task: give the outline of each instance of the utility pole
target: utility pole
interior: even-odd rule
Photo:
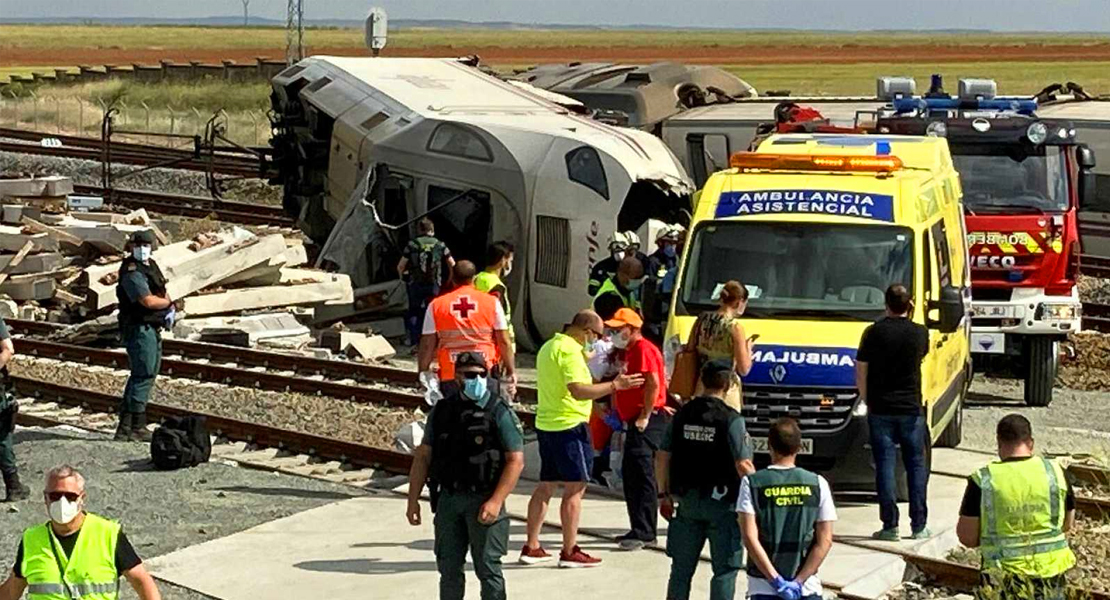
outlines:
[[[303,20],[303,0],[288,0],[287,11],[286,34],[286,61],[290,66],[304,58],[304,54],[303,37],[304,33]]]
[[[243,23],[244,27],[249,26],[249,14],[248,9],[250,0],[241,0],[243,7],[244,22]]]

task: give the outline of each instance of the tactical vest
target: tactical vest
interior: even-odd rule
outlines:
[[[503,308],[508,326],[508,334],[511,344],[515,351],[515,334],[512,325],[512,318],[511,307],[508,295],[508,289],[497,274],[484,271],[475,275],[474,286],[477,290],[488,293],[497,292],[500,296],[500,303]]]
[[[814,530],[819,511],[820,489],[818,475],[803,469],[795,467],[790,469],[764,469],[748,476],[759,534],[759,540],[778,573],[788,580],[794,577],[805,561],[810,551],[814,538]],[[747,568],[748,575],[765,578],[755,563],[749,556]]]
[[[21,572],[28,585],[27,589],[30,600],[65,600],[73,598],[84,600],[114,600],[118,599],[119,577],[115,562],[115,554],[120,528],[120,524],[87,512],[71,555],[67,557],[60,543],[55,537],[50,522],[27,529],[23,535],[23,557]]]
[[[479,352],[486,360],[487,368],[491,369],[499,360],[497,347],[493,340],[496,322],[497,300],[488,294],[477,290],[472,286],[463,286],[433,300],[430,306],[438,339],[437,357],[439,366],[439,379],[445,381],[454,378],[454,362],[459,353],[468,351]]]
[[[597,293],[604,281],[615,276],[619,267],[619,262],[611,256],[596,263],[590,272],[588,283],[588,292],[592,298]]]
[[[994,462],[971,475],[981,490],[980,540],[981,567],[984,571],[995,570],[1037,578],[1050,578],[1064,573],[1077,563],[1068,545],[1063,529],[1067,486],[1063,469],[1056,462],[1035,457],[1018,461]]]
[[[496,421],[501,411],[509,409],[497,396],[492,395],[484,408],[458,393],[437,403],[432,424],[432,457],[430,476],[433,486],[443,491],[488,493],[492,492],[500,478],[504,463],[504,451]]]
[[[594,302],[601,296],[608,293],[615,293],[621,298],[623,306],[629,308],[636,310],[640,310],[640,303],[631,292],[622,292],[615,282],[615,277],[610,277],[604,281],[600,288],[593,298]]]
[[[154,311],[146,308],[136,301],[131,301],[124,289],[122,282],[124,275],[133,270],[138,272],[145,276],[151,293],[159,297],[166,293],[166,281],[157,264],[152,260],[145,264],[132,257],[127,257],[121,264],[119,271],[119,282],[116,291],[119,308],[119,322],[121,326],[132,326],[141,324],[160,325],[164,322],[166,310]]]
[[[699,396],[687,403],[675,414],[672,424],[670,477],[672,489],[678,496],[690,491],[699,491],[702,497],[711,498],[733,505],[737,498],[740,481],[729,441],[729,424],[742,416],[715,397]]]

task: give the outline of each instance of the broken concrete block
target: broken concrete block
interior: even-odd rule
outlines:
[[[24,257],[18,265],[8,270],[8,266],[12,261],[16,255],[14,254],[0,254],[0,271],[5,271],[12,275],[19,275],[33,273],[41,273],[56,270],[62,268],[63,264],[63,258],[61,254],[57,253],[41,253],[37,254],[30,254]]]
[[[59,176],[51,176],[49,177],[22,179],[0,179],[0,197],[25,197],[46,196],[59,197],[74,193],[73,184],[71,178]]]
[[[0,317],[7,319],[13,319],[18,318],[19,310],[19,305],[9,297],[5,296],[0,297]]]
[[[251,346],[250,336],[249,332],[243,331],[236,329],[213,328],[202,331],[199,337],[199,341],[206,343],[210,343],[242,347],[246,348]]]
[[[17,301],[46,300],[54,297],[56,286],[55,278],[51,277],[34,278],[31,274],[19,277],[27,277],[32,279],[22,279],[10,278],[0,285],[0,294],[5,294]]]
[[[9,252],[14,253],[20,251],[26,242],[31,241],[33,245],[31,253],[44,252],[56,252],[59,248],[58,240],[43,233],[25,234],[22,228],[4,225],[0,225],[0,252]]]
[[[21,304],[18,313],[20,319],[24,320],[39,321],[44,320],[47,310],[39,306],[31,304]]]
[[[188,297],[184,299],[184,313],[194,316],[225,314],[241,311],[308,304],[317,304],[332,301],[349,302],[351,294],[350,280],[347,275],[326,273],[316,276],[316,280],[309,280],[303,283],[288,282],[284,285],[239,289]]]
[[[278,284],[281,280],[281,268],[286,267],[294,267],[304,265],[307,261],[307,252],[302,243],[292,246],[288,246],[285,251],[278,255],[273,257],[267,262],[248,269],[219,282],[220,287],[236,285],[240,287],[248,286],[253,287]]]
[[[360,338],[353,339],[343,350],[350,358],[359,358],[367,360],[387,360],[393,358],[396,354],[395,350],[391,344],[382,335],[364,335]]]
[[[41,219],[42,216],[41,209],[23,205],[10,205],[6,204],[2,206],[2,215],[0,215],[0,222],[6,225],[20,225],[23,217],[26,216],[33,219]]]
[[[354,318],[363,318],[392,309],[400,309],[407,306],[407,297],[403,282],[396,280],[364,287],[352,292],[353,301],[345,304],[331,303],[325,306],[318,307],[315,313],[313,322],[318,325],[350,320]]]
[[[367,334],[348,330],[330,329],[319,331],[319,345],[337,353],[344,351],[354,340],[365,338]]]
[[[177,322],[173,329],[175,336],[181,339],[203,339],[209,331],[227,331],[232,330],[244,332],[248,335],[247,343],[254,344],[264,340],[275,338],[300,337],[309,334],[310,330],[299,322],[291,313],[279,312],[238,317],[218,317],[198,318],[188,317]]]

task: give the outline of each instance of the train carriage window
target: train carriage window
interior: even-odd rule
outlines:
[[[476,133],[456,124],[450,123],[444,123],[435,128],[430,138],[427,149],[432,152],[487,162],[493,162],[492,152],[488,145]]]
[[[485,192],[474,190],[467,191],[433,185],[427,187],[427,207],[430,212],[429,217],[435,225],[436,237],[446,244],[456,260],[469,260],[480,266],[484,264],[484,253],[489,242],[490,218],[490,195]],[[456,200],[461,194],[465,196]]]
[[[597,150],[588,146],[582,146],[567,153],[565,157],[569,179],[593,190],[607,200],[610,198],[605,171]]]

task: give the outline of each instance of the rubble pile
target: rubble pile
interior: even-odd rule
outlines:
[[[1077,284],[1079,295],[1082,301],[1104,304],[1110,304],[1110,279],[1085,276],[1080,275],[1078,279]]]
[[[1074,389],[1093,391],[1110,391],[1110,335],[1101,332],[1089,331],[1072,335],[1070,339],[1076,350],[1076,360],[1061,364],[1058,375],[1058,383]]]
[[[72,181],[62,177],[39,178],[0,179],[0,316],[70,324],[52,338],[79,344],[116,331],[117,284],[129,237],[136,231],[151,229],[160,241],[152,255],[167,281],[167,295],[176,302],[178,319],[169,336],[249,347],[299,351],[319,356],[341,353],[356,359],[388,359],[395,353],[387,340],[366,328],[361,332],[350,331],[338,321],[361,310],[348,276],[306,267],[309,258],[301,236],[288,231],[273,233],[236,227],[203,232],[175,242],[142,209],[124,214],[104,210],[101,198],[74,196]]]

